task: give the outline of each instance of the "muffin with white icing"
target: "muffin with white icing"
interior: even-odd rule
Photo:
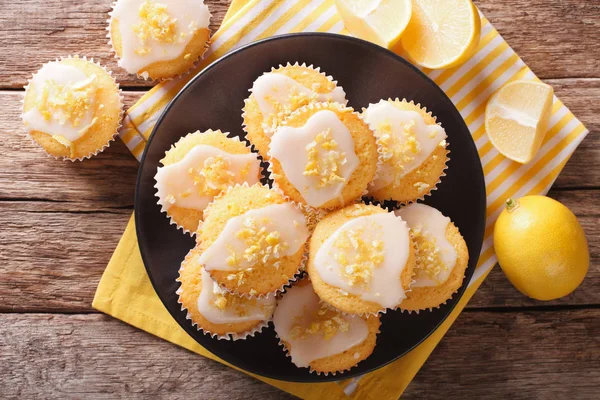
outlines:
[[[286,290],[285,294],[278,300],[273,319],[275,331],[291,360],[298,367],[310,368],[311,372],[323,373],[327,374],[345,371],[350,369],[371,355],[376,345],[376,337],[379,331],[380,323],[379,316],[371,315],[367,317],[355,315],[345,315],[322,304],[315,293],[309,280],[305,279],[298,284]]]
[[[328,214],[318,222],[309,243],[309,258],[307,269],[315,291],[322,301],[343,312],[355,314],[374,314],[398,307],[405,298],[411,284],[415,265],[415,254],[414,245],[409,233],[409,228],[401,218],[377,206],[361,204],[355,204]]]
[[[247,297],[260,297],[283,290],[283,286],[294,280],[303,263],[306,244],[309,234],[306,218],[301,208],[285,200],[281,194],[263,185],[258,184],[251,186],[244,185],[232,187],[224,194],[216,198],[204,212],[204,221],[198,232],[197,239],[202,254],[199,261],[215,281],[227,291]]]
[[[74,56],[47,63],[30,79],[25,93],[22,118],[26,129],[35,142],[43,148],[47,153],[56,157],[71,160],[80,160],[96,154],[108,146],[109,142],[113,140],[120,126],[122,114],[122,102],[119,87],[112,77],[102,66],[84,58]]]
[[[390,99],[371,105],[363,111],[362,116],[374,131],[377,138],[382,165],[377,178],[369,186],[369,194],[379,201],[394,200],[403,203],[409,203],[425,196],[435,189],[446,167],[448,152],[446,138],[446,133],[442,127],[436,123],[436,118],[428,111],[417,103]]]
[[[211,15],[203,0],[117,0],[110,15],[108,31],[112,47],[119,59],[119,66],[128,72],[146,78],[160,80],[183,74],[192,68],[207,50],[210,36],[209,24]]]
[[[352,108],[335,103],[314,103],[297,110],[278,127],[271,139],[269,158],[271,175],[276,187],[292,200],[319,209],[328,209],[342,207],[360,198],[366,191],[368,183],[375,177],[378,160],[375,136],[369,127]]]
[[[450,299],[462,285],[469,258],[467,245],[456,226],[438,210],[424,204],[415,203],[394,212],[406,221],[412,233],[415,242],[416,250],[415,280],[410,291],[400,305],[401,310],[415,311],[436,308]]]
[[[253,335],[267,325],[271,318],[276,304],[275,295],[270,295],[261,299],[253,299],[243,298],[226,292],[215,283],[201,265],[199,261],[200,254],[197,248],[190,251],[181,265],[177,281],[181,284],[177,292],[182,309],[187,311],[187,317],[198,329],[219,339],[243,339]]]
[[[257,155],[238,139],[220,131],[207,130],[203,132],[197,131],[184,136],[167,151],[155,176],[158,203],[176,225],[185,231],[194,234],[203,218],[203,211],[214,198],[229,187],[238,184],[247,183],[251,185],[259,182],[261,175],[260,162]]]
[[[345,93],[330,76],[310,66],[289,63],[285,66],[280,66],[262,75],[255,80],[251,89],[251,94],[245,101],[243,112],[244,128],[247,133],[247,137],[263,157],[267,157],[270,142],[275,130],[287,116],[297,109],[310,103],[319,102],[336,102],[346,105]]]

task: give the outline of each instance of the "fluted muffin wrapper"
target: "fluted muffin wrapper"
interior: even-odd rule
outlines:
[[[360,362],[365,360],[367,358],[358,361],[353,365],[348,368],[342,369],[335,371],[330,372],[328,371],[326,372],[318,371],[309,366],[310,367],[300,367],[295,364],[292,359],[289,349],[285,344],[283,340],[277,333],[275,329],[275,336],[278,341],[279,346],[281,346],[284,352],[286,357],[289,358],[291,363],[298,368],[308,368],[310,373],[314,373],[314,374],[327,376],[330,375],[334,376],[339,373],[343,373],[352,369],[353,368],[357,367]],[[339,312],[344,315],[349,315],[342,312],[336,309]],[[379,329],[375,335],[379,335],[380,331]],[[322,302],[320,303],[326,305],[326,304]]]
[[[287,61],[286,65],[279,64],[279,67],[272,67],[270,71],[265,72],[260,76],[270,73],[276,73],[282,69],[286,68],[295,67],[300,67],[309,69],[314,71],[325,77],[331,83],[335,84],[336,88],[340,87],[343,91],[343,87],[339,85],[337,80],[336,80],[331,76],[320,70],[320,67],[316,67],[312,64],[308,65],[305,63],[300,64],[298,61],[293,64]],[[244,101],[244,105],[242,109],[242,119],[243,121],[242,128],[246,135],[248,132],[246,121],[246,109],[249,98],[252,96],[252,87],[247,90],[251,93]],[[273,134],[274,132],[269,129],[269,133]],[[347,98],[346,101],[344,105],[348,104],[347,103]],[[344,96],[346,94],[344,90]]]
[[[402,302],[398,308],[402,313],[406,313],[411,314],[413,313],[418,314],[422,311],[432,312],[433,311],[438,309],[447,304],[447,302],[453,299],[453,298],[458,292],[462,286],[462,284],[458,289],[451,294],[448,298],[438,305],[434,307],[427,307],[421,308],[414,310],[410,310],[402,308]],[[463,276],[463,285],[466,278],[466,276]]]
[[[196,69],[210,47],[212,38],[210,34],[204,45],[204,51],[198,55],[196,59],[186,71],[173,75],[173,76],[157,79],[151,77],[146,73],[139,74],[137,70],[135,74],[137,77],[146,81],[150,81],[163,82],[178,79],[186,76]],[[113,52],[113,56],[117,61],[120,59],[114,47],[111,35],[111,25],[114,11],[117,1],[111,3],[111,9],[108,13],[109,17],[106,21],[107,25],[106,28],[107,32],[106,37],[108,40],[108,44]],[[210,31],[210,21],[213,16],[209,8],[209,26],[205,27]],[[121,68],[128,73],[131,74],[130,72],[119,66]],[[198,29],[204,29],[203,27]]]
[[[165,204],[165,200],[160,198],[158,195],[158,183],[154,177],[155,184],[154,187],[156,190],[155,196],[158,200],[157,203],[161,208],[161,213],[165,213],[169,220],[171,225],[175,225],[177,229],[182,231],[184,234],[188,234],[193,237],[196,236],[196,231],[193,232],[181,225],[169,214],[168,209]],[[202,132],[198,131],[189,133],[183,136],[168,149],[165,153],[165,155],[174,148],[174,146],[186,137],[197,134],[202,134],[207,132],[222,133],[226,135],[229,139],[236,140],[245,145],[252,154],[259,155],[252,151],[248,143],[237,136],[232,135],[228,132],[223,132],[219,129],[216,130],[208,129]],[[260,180],[265,179],[266,171],[262,164],[259,170],[261,176]],[[200,230],[203,220],[199,220],[198,228]],[[220,197],[223,192],[222,192],[214,198]]]
[[[61,57],[43,64],[40,70],[49,63],[55,62],[59,62],[65,59],[80,59],[94,64],[106,72],[111,78],[118,91],[119,103],[119,113],[118,124],[115,131],[103,146],[91,153],[83,156],[73,158],[64,156],[57,156],[49,153],[39,144],[35,141],[27,130],[27,135],[32,143],[46,152],[47,156],[59,160],[67,160],[72,162],[77,161],[83,161],[99,154],[109,147],[116,138],[122,126],[124,111],[124,99],[118,83],[110,70],[92,58],[88,58],[85,56],[81,57],[75,54],[76,55],[61,56]],[[25,96],[27,95],[33,76],[32,76],[24,87],[23,96],[21,100],[21,113],[20,117],[23,122]]]
[[[446,171],[448,168],[448,163],[450,160],[449,156],[450,152],[447,148],[449,144],[446,144],[446,147],[444,167],[441,174],[436,182],[421,195],[413,200],[403,201],[398,201],[392,198],[381,200],[376,199],[369,194],[367,189],[365,196],[369,198],[372,202],[386,208],[394,210],[406,205],[420,201],[424,201],[426,196],[431,196],[433,191],[437,190],[438,186],[441,182],[442,178],[446,176]],[[432,114],[432,112],[427,110],[427,107],[423,106],[419,103],[416,103],[412,100],[408,101],[405,97],[401,100],[398,98],[393,99],[388,97],[387,102],[396,103],[394,102],[410,104],[416,106],[424,111],[435,120],[438,126],[442,127],[441,123],[437,121],[437,117]],[[372,186],[376,179],[378,178],[384,163],[383,158],[383,151],[378,138],[377,141],[377,145],[380,163],[377,176],[369,183],[368,188]],[[374,132],[375,132],[375,127],[365,121]],[[369,106],[377,104],[378,103],[370,103]],[[389,204],[384,206],[384,203]],[[364,111],[366,108],[363,108],[363,113]]]
[[[286,288],[290,287],[300,279],[301,279],[303,272],[308,261],[308,240],[307,238],[301,260],[295,273],[288,280],[288,281],[275,290],[270,292],[253,295],[246,293],[240,293],[229,289],[218,282],[217,283],[223,290],[231,294],[244,298],[264,298],[270,295],[276,295],[285,291]],[[227,194],[233,189],[243,187],[249,188],[251,186],[246,183],[230,186],[227,190],[222,192],[212,200],[204,211],[204,218],[205,220],[210,213],[210,209],[212,204]],[[300,204],[288,199],[285,200],[294,206],[306,216],[308,212],[314,211],[310,207]],[[270,190],[274,190],[267,185],[260,183],[258,183],[252,186],[258,185]],[[314,229],[315,221],[314,225],[310,224],[308,226],[310,235]],[[209,270],[206,271],[210,274]]]
[[[394,307],[388,308],[382,308],[374,312],[358,313],[353,313],[347,312],[340,310],[326,301],[321,300],[321,302],[325,307],[338,312],[346,316],[351,315],[357,315],[363,317],[376,316],[380,315],[385,314],[389,311],[394,311],[400,309],[401,302],[405,299],[412,290],[412,285],[416,282],[415,278],[416,274],[416,271],[413,267],[413,271],[411,275],[411,280],[408,285],[407,289],[404,292],[405,296],[400,303]],[[409,228],[409,236],[413,245],[415,252],[416,250],[416,245],[414,240],[414,236],[411,230]],[[336,290],[346,293],[347,295],[351,294],[346,292],[339,288]]]
[[[184,305],[181,300],[181,295],[183,292],[181,285],[176,292],[178,296],[177,302],[181,307],[181,311],[186,311],[186,317],[196,329],[206,335],[219,340],[230,340],[234,341],[239,340],[243,340],[249,337],[253,337],[269,325],[271,319],[261,321],[261,322],[251,329],[243,332],[229,332],[225,334],[217,334],[201,326],[195,321],[192,318],[191,314]],[[181,271],[185,268],[180,267],[178,276],[175,280],[181,284]],[[189,252],[186,258],[189,256]]]
[[[311,103],[303,107],[302,107],[290,114],[282,124],[285,125],[287,120],[293,117],[299,113],[303,112],[307,109],[312,110],[324,108],[328,108],[334,105],[338,106],[340,111],[346,111],[351,110],[352,115],[353,114],[363,121],[361,115],[352,108],[339,103],[329,102],[330,103],[322,102],[318,102],[316,103]],[[316,210],[322,211],[322,216],[331,211],[361,202],[361,198],[368,194],[367,186],[359,196],[353,200],[345,204],[331,207],[316,207],[308,205],[306,206]],[[273,171],[271,162],[269,161],[273,158],[270,151],[267,156],[269,160],[268,167],[269,178],[273,181],[273,189],[276,190],[285,197],[288,201],[295,202],[279,185],[277,181],[277,174]],[[381,169],[380,157],[378,156],[376,170],[376,174],[377,176],[377,171]]]

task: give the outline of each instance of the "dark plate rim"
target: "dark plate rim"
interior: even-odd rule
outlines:
[[[231,51],[211,63],[186,83],[165,108],[158,119],[146,144],[145,150],[150,147],[153,139],[164,118],[181,96],[203,75],[215,67],[222,61],[238,53],[267,42],[285,40],[291,37],[331,37],[341,40],[349,41],[372,47],[375,50],[404,64],[417,73],[436,89],[443,100],[460,115],[452,101],[438,85],[420,70],[405,59],[387,49],[373,43],[354,37],[339,34],[320,32],[300,32],[273,36],[247,44]],[[429,333],[403,353],[384,363],[358,374],[353,374],[351,370],[333,375],[310,374],[313,379],[283,379],[277,376],[249,369],[242,370],[264,377],[282,381],[309,383],[329,382],[336,381],[368,373],[388,365],[409,353],[430,337],[445,322],[461,299],[475,271],[482,247],[486,222],[486,198],[485,191],[481,191],[479,202],[483,205],[481,214],[477,220],[481,221],[476,230],[477,235],[480,239],[473,264],[475,268],[468,268],[462,285],[453,297],[455,301],[451,304],[446,313]],[[221,358],[221,356],[198,341],[194,336],[189,333],[191,328],[181,325],[169,310],[166,302],[156,290],[157,286],[154,279],[147,259],[145,245],[138,238],[138,245],[144,266],[154,290],[164,306],[176,322],[198,343],[213,355]],[[141,158],[135,186],[134,211],[134,217],[136,229],[136,238],[144,237],[144,233],[140,229],[141,224],[139,222],[141,218],[138,206],[143,167],[148,151],[144,151]],[[473,154],[478,154],[477,147],[464,120],[461,115],[461,121],[464,131],[468,132],[471,140],[467,140]],[[481,187],[485,188],[485,180],[480,159],[477,155],[476,159]]]

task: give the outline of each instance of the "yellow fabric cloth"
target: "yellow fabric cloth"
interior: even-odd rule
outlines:
[[[346,381],[318,384],[291,383],[256,377],[270,384],[305,399],[329,398],[376,399],[389,399],[399,397],[464,307],[495,263],[492,242],[493,223],[501,210],[504,199],[532,194],[545,194],[577,146],[588,132],[585,128],[556,97],[554,102],[552,119],[543,145],[535,159],[527,165],[521,165],[506,159],[495,150],[485,135],[483,117],[486,102],[490,95],[506,82],[517,79],[538,79],[482,15],[481,41],[477,53],[463,65],[447,70],[422,70],[446,92],[463,116],[472,134],[481,158],[486,180],[487,200],[487,224],[483,246],[478,266],[466,292],[448,319],[423,343],[404,357],[376,371]],[[165,309],[150,283],[141,259],[132,218],[101,280],[93,303],[93,307],[150,333],[202,355],[226,364],[207,351],[184,332]],[[276,34],[303,31],[345,32],[332,0],[234,0],[231,5],[219,30],[213,35],[211,47],[205,58],[195,70],[197,72],[235,47]],[[150,133],[163,109],[192,75],[163,83],[153,88],[128,110],[120,136],[136,158],[140,158]]]

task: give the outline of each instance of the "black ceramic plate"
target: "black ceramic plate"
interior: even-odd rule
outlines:
[[[482,242],[485,223],[485,185],[480,161],[473,140],[460,114],[439,87],[409,63],[385,49],[364,41],[340,35],[308,33],[279,36],[254,43],[230,53],[211,65],[189,82],[169,105],[159,120],[146,148],[139,172],[135,202],[135,218],[140,249],[148,274],[157,293],[168,310],[178,323],[204,347],[222,359],[245,370],[267,377],[290,381],[317,382],[336,380],[358,375],[380,367],[402,356],[430,335],[449,314],[460,298],[475,268]],[[332,376],[310,374],[308,369],[295,367],[279,346],[271,327],[253,338],[234,342],[213,339],[197,331],[185,317],[178,304],[176,296],[178,268],[189,249],[193,247],[194,240],[176,229],[156,204],[154,178],[160,160],[171,145],[184,135],[195,130],[218,129],[243,137],[241,110],[253,81],[270,67],[297,61],[315,65],[334,77],[345,90],[351,106],[358,110],[382,99],[399,97],[413,100],[427,106],[443,125],[447,132],[451,157],[446,176],[432,196],[424,201],[451,218],[460,230],[468,245],[470,260],[463,287],[447,304],[432,312],[413,314],[390,312],[382,316],[382,325],[373,354],[350,371]]]

